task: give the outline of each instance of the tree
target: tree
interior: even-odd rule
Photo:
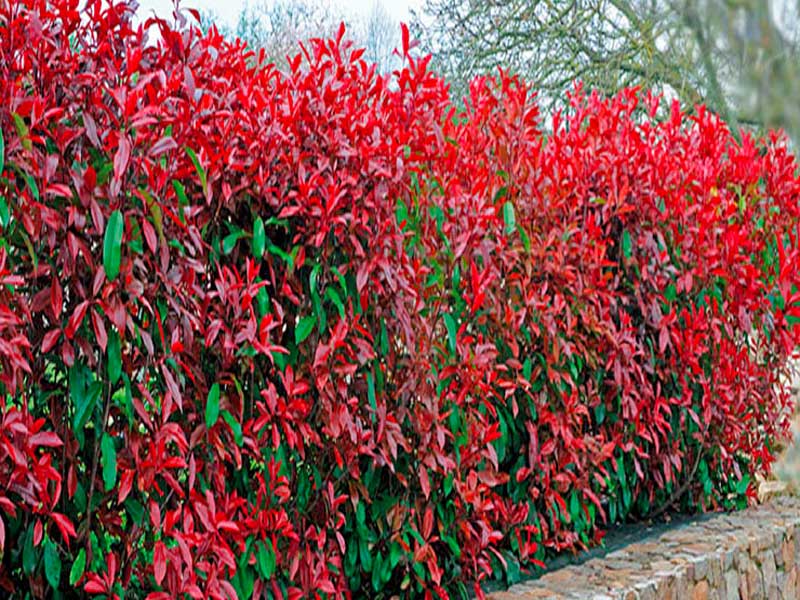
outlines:
[[[526,76],[540,95],[547,109],[576,78],[608,94],[631,84],[675,95],[688,104],[703,102],[726,118],[733,126],[782,127],[795,139],[800,138],[800,107],[793,101],[800,86],[800,22],[789,0],[491,0],[426,0],[423,11],[416,24],[425,48],[434,53],[439,67],[453,80],[455,93],[464,93],[466,81],[478,72],[489,72],[502,65]]]
[[[380,71],[385,72],[390,71],[395,64],[395,56],[394,51],[398,44],[398,35],[399,29],[398,24],[394,22],[381,0],[374,0],[368,17],[360,28],[364,46],[366,50],[365,55],[366,59],[377,64]]]
[[[254,4],[246,3],[239,15],[235,28],[228,26],[212,11],[206,11],[202,17],[202,25],[206,28],[215,23],[219,30],[228,37],[238,37],[255,49],[264,49],[268,58],[280,65],[285,64],[286,55],[294,55],[299,49],[299,43],[313,37],[332,37],[341,21],[347,25],[349,37],[366,50],[365,56],[367,60],[376,63],[380,72],[389,72],[396,66],[394,50],[399,44],[399,23],[395,23],[381,0],[374,0],[370,12],[366,17],[356,18],[341,11],[325,0],[257,0]]]
[[[313,37],[327,37],[333,34],[340,21],[335,15],[330,5],[324,0],[257,0],[252,3],[246,1],[234,27],[227,26],[212,10],[203,14],[203,25],[208,28],[213,22],[226,37],[237,37],[243,40],[253,49],[263,49],[270,61],[284,66],[287,57],[293,55],[299,50],[298,42]]]

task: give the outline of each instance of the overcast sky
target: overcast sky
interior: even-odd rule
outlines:
[[[354,17],[367,17],[371,11],[374,2],[380,2],[398,23],[409,21],[409,9],[421,7],[422,0],[350,0],[338,3],[334,0],[330,3],[341,13],[349,14]],[[230,25],[235,25],[238,16],[245,4],[246,0],[182,0],[181,6],[211,10]],[[137,15],[144,18],[154,10],[158,16],[171,17],[173,5],[172,0],[138,0],[140,7]],[[251,0],[251,5],[256,3]]]

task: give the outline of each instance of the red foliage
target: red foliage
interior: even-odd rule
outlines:
[[[546,134],[528,88],[508,74],[474,80],[463,111],[450,102],[446,83],[428,70],[429,58],[414,58],[404,29],[403,69],[382,77],[342,38],[310,41],[285,72],[217,33],[155,19],[134,28],[131,3],[91,1],[78,13],[76,0],[0,0],[0,326],[0,550],[0,586],[45,597],[47,585],[75,595],[219,598],[466,595],[466,586],[494,577],[512,581],[552,553],[596,543],[608,522],[676,506],[691,510],[737,505],[750,493],[753,474],[769,471],[775,444],[786,434],[790,402],[783,376],[798,339],[798,176],[781,138],[736,141],[723,122],[700,106],[690,118],[677,109],[659,121],[654,100],[628,89],[610,100],[577,91]]]

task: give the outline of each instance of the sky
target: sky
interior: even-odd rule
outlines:
[[[353,17],[366,17],[370,14],[374,2],[381,2],[386,10],[397,22],[408,22],[410,15],[410,9],[421,7],[422,0],[352,0],[340,2],[334,0],[330,3],[341,13],[349,14]],[[245,4],[245,0],[182,0],[181,6],[211,10],[230,25],[235,25],[238,16]],[[173,5],[172,0],[138,0],[140,6],[138,12],[139,17],[145,17],[153,11],[159,16],[171,17]]]

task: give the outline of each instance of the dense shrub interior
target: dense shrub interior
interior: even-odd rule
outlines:
[[[238,43],[181,22],[149,21],[156,43],[132,22],[132,3],[60,0],[0,0],[0,506],[0,587],[20,597],[100,595],[137,598],[463,597],[487,577],[515,581],[554,554],[596,544],[610,523],[671,509],[704,510],[745,505],[786,433],[791,402],[783,378],[798,338],[798,175],[783,138],[737,140],[720,119],[704,109],[657,118],[656,99],[630,89],[608,100],[576,89],[557,118],[541,120],[530,88],[506,72],[474,80],[464,104],[449,99],[447,84],[404,44],[402,70],[381,77],[344,38],[309,41],[284,73]]]

